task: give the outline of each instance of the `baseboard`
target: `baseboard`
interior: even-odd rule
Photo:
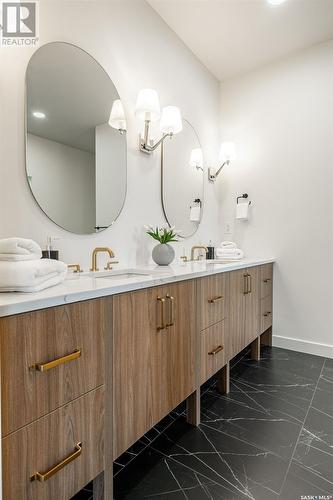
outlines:
[[[301,340],[293,338],[278,336],[273,335],[273,346],[282,348],[306,353],[320,356],[333,359],[333,345],[329,345],[313,342]]]

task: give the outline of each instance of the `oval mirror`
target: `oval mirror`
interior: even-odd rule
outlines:
[[[161,157],[162,201],[162,205],[165,217],[170,226],[176,226],[177,230],[181,231],[180,235],[184,238],[192,236],[197,230],[201,221],[203,209],[204,185],[202,151],[198,135],[194,128],[189,121],[184,119],[182,132],[173,136],[171,140],[166,140],[163,145]]]
[[[86,234],[100,231],[111,225],[120,214],[126,197],[127,177],[127,150],[125,125],[119,130],[109,126],[110,112],[114,102],[119,99],[117,89],[105,71],[96,60],[83,50],[71,44],[60,42],[45,44],[35,52],[31,58],[26,73],[26,171],[29,184],[34,197],[40,207],[51,220],[63,228],[73,233]]]

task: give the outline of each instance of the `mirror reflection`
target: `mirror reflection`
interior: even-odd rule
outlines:
[[[183,119],[183,131],[172,138],[172,141],[165,141],[162,151],[162,205],[166,219],[170,226],[174,226],[181,231],[181,236],[185,238],[192,236],[197,230],[201,221],[203,210],[204,182],[203,175],[203,160],[202,151],[198,135],[194,128],[189,121]]]
[[[127,170],[126,120],[116,87],[99,63],[83,50],[68,43],[57,42],[45,45],[36,51],[30,60],[26,75],[26,170],[29,184],[36,201],[49,218],[63,228],[74,233],[87,234],[105,229],[115,221],[122,209],[126,194]]]

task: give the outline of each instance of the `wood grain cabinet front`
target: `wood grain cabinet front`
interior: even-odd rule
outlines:
[[[68,500],[94,478],[104,470],[104,445],[103,441],[104,409],[104,388],[100,387],[27,426],[2,439],[3,464],[3,499],[8,500]]]
[[[195,349],[196,317],[194,313],[196,304],[195,285],[192,280],[178,283],[114,296],[113,303],[113,354],[114,358],[113,371],[113,380],[114,458],[116,458],[195,390]]]
[[[230,272],[230,309],[228,338],[229,348],[229,359],[233,358],[237,354],[254,340],[258,337],[260,326],[259,322],[260,308],[260,267],[253,267],[249,268]]]
[[[265,298],[261,299],[260,318],[261,321],[260,326],[260,334],[261,334],[266,331],[266,330],[272,326],[272,315],[273,311],[272,310],[273,306],[272,301],[272,296],[270,295]]]
[[[227,308],[229,276],[228,273],[223,273],[199,279],[198,284],[198,309],[200,317],[200,331],[224,319],[227,313]]]
[[[265,264],[260,267],[260,298],[262,299],[268,296],[272,296],[273,274],[273,264]]]
[[[104,334],[111,326],[111,310],[108,306],[110,297],[71,304],[0,319],[1,363],[2,436],[4,436],[28,424],[104,383]]]
[[[201,345],[200,368],[200,383],[203,384],[226,364],[226,354],[225,331],[225,321],[222,321],[204,330],[200,334]]]

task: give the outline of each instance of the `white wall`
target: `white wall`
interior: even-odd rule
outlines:
[[[107,123],[95,126],[95,147],[96,169],[96,226],[109,226],[117,217],[124,203],[126,195],[126,181],[127,175],[126,162],[126,136],[120,133]]]
[[[94,231],[96,206],[95,201],[95,156],[91,153],[49,140],[29,133],[27,137],[27,172],[31,178],[30,182],[33,193],[41,207],[50,217],[54,221],[62,227],[81,233]]]
[[[274,292],[274,332],[275,344],[333,357],[333,338],[332,334],[333,314],[333,207],[332,202],[333,166],[333,41],[315,47],[240,78],[224,83],[221,88],[221,112],[222,138],[236,141],[240,157],[223,173],[223,178],[219,180],[223,222],[234,221],[235,197],[247,191],[253,203],[251,222],[234,224],[233,235],[225,235],[226,240],[233,236],[248,255],[271,255],[277,258]],[[326,343],[329,347],[317,345]]]
[[[62,240],[57,243],[63,259],[68,262],[80,262],[84,268],[88,267],[92,248],[102,245],[111,246],[121,263],[130,265],[148,262],[153,244],[144,233],[143,225],[149,223],[163,223],[163,218],[160,200],[160,183],[159,152],[150,157],[138,151],[137,123],[134,118],[134,109],[137,93],[140,88],[150,86],[158,90],[162,105],[173,104],[180,106],[184,115],[198,130],[207,162],[211,162],[217,155],[218,145],[219,83],[198,61],[144,0],[96,0],[92,1],[40,0],[40,43],[61,40],[76,44],[86,50],[99,61],[112,78],[124,103],[128,118],[128,189],[125,207],[115,224],[103,233],[84,237],[73,235],[60,229],[50,222],[35,204],[26,181],[24,163],[24,83],[26,66],[34,49],[15,47],[0,50],[0,95],[1,111],[0,148],[1,168],[0,195],[0,237],[19,236],[33,238],[43,245],[47,235],[62,236]],[[196,236],[186,242],[187,249],[195,242],[206,242],[210,239],[217,241],[221,238],[218,203],[214,187],[206,185],[206,209],[202,225]],[[182,249],[181,243],[177,248],[179,256]]]

